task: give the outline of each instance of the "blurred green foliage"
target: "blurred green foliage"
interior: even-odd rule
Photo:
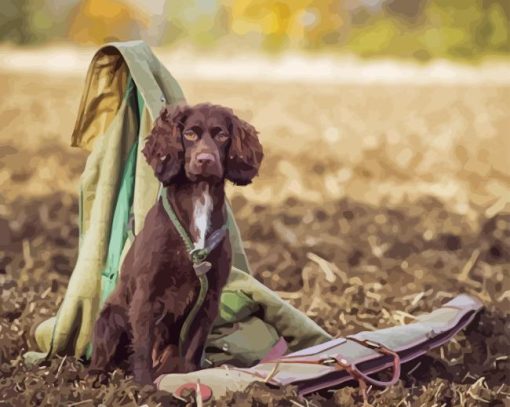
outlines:
[[[346,44],[347,48],[363,56],[386,55],[393,55],[405,57],[412,57],[423,60],[439,57],[461,59],[472,59],[491,54],[508,54],[510,50],[510,2],[506,0],[473,1],[457,0],[431,0],[423,1],[414,12],[405,13],[405,1],[387,2],[385,11],[368,17],[358,24],[353,24],[349,40]]]
[[[393,56],[426,60],[437,57],[472,60],[488,55],[508,55],[510,51],[510,0],[227,0],[202,0],[176,1],[150,0],[138,3],[131,0],[0,0],[0,40],[20,44],[25,44],[55,40],[69,40],[81,43],[101,43],[105,41],[143,38],[153,44],[164,45],[182,42],[205,48],[227,44],[248,49],[278,51],[288,49],[329,50],[353,52],[364,57]]]
[[[39,43],[63,37],[66,31],[66,24],[59,20],[62,15],[54,1],[53,6],[42,0],[0,0],[0,41],[18,44],[26,44]]]

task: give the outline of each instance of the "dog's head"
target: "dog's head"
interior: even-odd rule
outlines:
[[[238,185],[248,185],[257,174],[263,157],[263,151],[254,127],[239,118],[229,108],[207,104],[200,104],[192,107],[184,105],[170,106],[163,108],[150,134],[142,151],[148,162],[154,170],[156,177],[165,185],[170,184],[174,178],[180,175],[184,175],[191,181],[206,180],[213,182],[227,179]]]

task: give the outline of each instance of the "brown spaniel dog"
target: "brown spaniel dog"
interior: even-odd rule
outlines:
[[[228,108],[207,104],[194,106],[170,106],[163,109],[144,146],[143,153],[163,187],[159,200],[148,212],[143,229],[135,239],[124,260],[118,284],[104,305],[94,328],[91,372],[103,372],[120,365],[133,373],[136,381],[144,384],[151,383],[160,373],[187,372],[199,369],[207,336],[218,313],[219,299],[231,268],[231,248],[226,228],[225,179],[237,185],[248,185],[257,174],[264,154],[254,127],[239,118]],[[196,268],[184,239],[169,214],[172,210],[197,250],[209,248],[205,262],[209,288],[203,302],[191,324],[184,343],[179,343],[179,338],[184,322],[197,301],[200,289]],[[179,355],[179,344],[184,352]]]

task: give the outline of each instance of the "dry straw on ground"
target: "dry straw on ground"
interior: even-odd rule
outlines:
[[[510,300],[510,215],[504,211],[510,189],[509,169],[503,155],[509,125],[504,108],[510,104],[509,88],[458,86],[336,86],[183,81],[184,91],[193,103],[206,100],[232,106],[259,128],[267,156],[261,176],[252,187],[231,191],[232,202],[256,277],[312,318],[333,335],[342,335],[409,322],[418,313],[430,311],[461,291],[473,294],[484,302],[486,309],[473,325],[447,345],[407,365],[397,386],[384,390],[370,388],[368,401],[375,406],[486,406],[508,405],[510,393],[510,326],[508,315]],[[77,188],[86,155],[67,146],[81,90],[82,78],[1,73],[0,130],[0,405],[184,405],[169,394],[138,386],[117,370],[101,385],[85,377],[83,364],[72,357],[54,359],[39,367],[25,368],[20,355],[31,346],[30,330],[35,321],[54,315],[61,301],[77,255]],[[357,405],[362,401],[356,388],[349,387],[315,394],[300,400],[292,388],[276,390],[257,383],[243,393],[231,394],[218,404],[285,406]]]

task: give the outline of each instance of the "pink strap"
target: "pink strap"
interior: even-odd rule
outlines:
[[[285,355],[288,351],[288,345],[284,338],[280,336],[280,338],[276,343],[262,359],[260,362],[261,363],[272,361],[281,357]]]

